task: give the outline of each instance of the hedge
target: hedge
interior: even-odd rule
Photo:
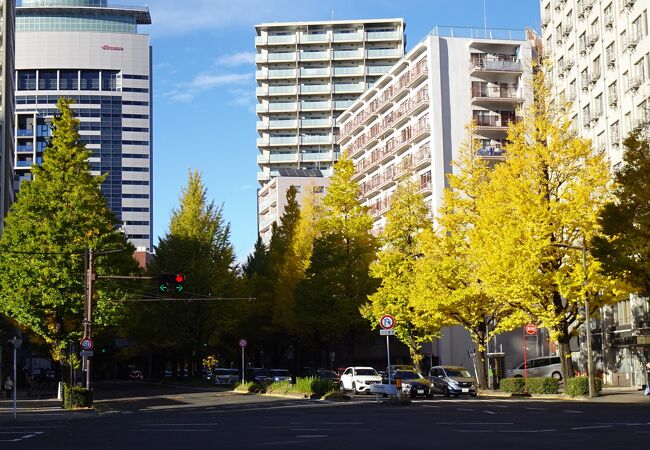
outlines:
[[[72,387],[68,384],[64,384],[63,389],[63,408],[70,409],[84,407],[93,407],[93,391],[80,387]]]
[[[516,394],[527,392],[531,394],[557,394],[559,391],[559,380],[552,378],[536,378],[528,377],[524,382],[524,378],[518,377],[516,378],[505,378],[500,380],[500,390]]]
[[[566,386],[566,394],[572,397],[581,396],[585,396],[585,397],[589,395],[589,386],[588,377],[574,377],[568,379]],[[602,388],[602,380],[599,378],[595,378],[595,393],[596,395],[601,392]]]

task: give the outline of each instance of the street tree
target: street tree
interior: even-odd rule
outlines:
[[[647,129],[637,128],[630,133],[624,141],[623,165],[615,174],[616,186],[614,200],[606,205],[601,214],[600,220],[605,237],[595,237],[593,252],[603,265],[604,271],[614,277],[623,279],[630,283],[632,288],[646,297],[650,292],[650,222],[650,139]]]
[[[234,250],[230,240],[230,226],[223,217],[223,206],[217,207],[213,201],[208,201],[206,188],[198,171],[189,171],[187,184],[182,190],[179,207],[173,210],[168,231],[156,247],[156,254],[150,266],[150,273],[155,276],[162,273],[183,273],[186,277],[186,291],[178,298],[170,298],[164,302],[139,305],[141,326],[132,330],[137,333],[145,330],[152,335],[148,341],[153,346],[173,352],[172,359],[183,364],[192,361],[198,369],[207,345],[216,346],[235,339],[232,334],[238,323],[240,310],[243,306],[235,301],[218,300],[190,302],[181,301],[183,297],[239,297]]]
[[[581,247],[590,247],[594,237],[602,234],[598,218],[603,207],[611,198],[611,183],[605,155],[593,149],[590,141],[577,136],[567,113],[569,107],[552,98],[543,68],[537,71],[533,84],[534,100],[521,121],[509,127],[505,162],[496,166],[486,190],[489,195],[480,196],[477,203],[478,219],[471,238],[477,244],[474,250],[482,262],[475,273],[486,285],[488,295],[495,297],[528,315],[540,325],[548,329],[553,340],[559,342],[562,358],[564,379],[573,375],[570,341],[585,320],[581,311],[585,295],[589,296],[591,307],[587,313],[591,314],[605,303],[613,301],[616,294],[612,280],[603,275],[600,264],[588,254],[586,262],[587,272],[583,270]]]
[[[394,315],[396,337],[408,347],[411,358],[418,371],[421,371],[422,356],[420,352],[423,342],[431,341],[439,332],[438,324],[427,321],[416,320],[419,313],[412,304],[414,272],[414,266],[418,256],[418,237],[424,231],[431,228],[432,224],[429,211],[414,181],[407,179],[400,182],[390,199],[390,208],[386,215],[386,224],[380,235],[379,242],[382,246],[370,268],[370,275],[382,281],[380,287],[368,297],[368,302],[361,306],[361,313],[371,324],[372,328],[376,329],[382,315],[389,314]]]
[[[92,153],[79,138],[79,123],[71,108],[73,100],[60,98],[57,105],[58,112],[52,120],[52,135],[44,152],[42,166],[32,166],[33,181],[22,181],[20,192],[6,219],[4,232],[0,241],[0,311],[20,327],[29,330],[47,344],[55,360],[61,360],[61,348],[81,338],[84,313],[84,253],[90,247],[98,256],[94,264],[98,275],[127,275],[136,273],[137,266],[132,256],[134,249],[119,230],[116,218],[109,209],[100,189],[106,175],[92,176],[88,160]],[[94,329],[115,325],[120,319],[122,308],[115,302],[107,301],[123,298],[124,293],[116,284],[103,281],[95,285]]]
[[[474,364],[479,384],[483,389],[487,387],[486,359],[487,339],[491,334],[512,328],[513,310],[508,304],[490,295],[481,279],[477,275],[477,267],[482,264],[473,250],[480,244],[473,240],[471,234],[478,220],[477,202],[481,196],[488,195],[487,187],[493,167],[478,155],[479,144],[475,138],[475,127],[468,126],[466,139],[459,149],[458,159],[452,163],[453,171],[448,176],[448,188],[444,191],[442,205],[437,215],[435,228],[430,228],[420,236],[418,251],[421,257],[416,261],[415,292],[414,299],[416,323],[430,323],[434,326],[451,325],[462,325],[469,333],[474,345]]]

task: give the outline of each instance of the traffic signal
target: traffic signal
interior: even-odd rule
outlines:
[[[159,290],[164,293],[180,293],[184,292],[185,286],[185,282],[186,278],[184,274],[178,273],[174,274],[166,273],[159,276]]]

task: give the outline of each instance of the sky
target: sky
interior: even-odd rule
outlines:
[[[199,170],[208,192],[208,199],[223,207],[224,217],[231,227],[231,240],[235,248],[238,261],[244,261],[252,249],[257,237],[256,207],[257,173],[255,71],[254,25],[267,22],[367,19],[374,18],[405,18],[408,51],[437,25],[482,28],[486,22],[488,28],[525,29],[540,30],[540,0],[213,0],[109,0],[109,4],[149,6],[153,25],[141,25],[139,31],[150,35],[153,49],[154,117],[153,137],[154,193],[154,245],[166,234],[173,209],[178,207],[181,190],[186,184],[189,170]]]

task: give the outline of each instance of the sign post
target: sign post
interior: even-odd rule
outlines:
[[[537,329],[536,325],[531,323],[532,324],[528,324],[524,327],[523,346],[524,368],[524,381],[526,384],[527,374],[527,358],[526,354],[527,348],[527,337],[533,335],[533,336],[537,334]]]
[[[241,347],[242,361],[242,371],[241,376],[242,384],[244,383],[245,379],[245,348],[247,345],[247,341],[244,337],[239,340],[239,346]]]
[[[380,319],[380,327],[382,328],[380,331],[380,335],[386,335],[387,357],[387,372],[388,384],[391,385],[390,362],[390,355],[389,336],[394,334],[393,328],[395,324],[395,320],[392,315],[384,314]]]
[[[13,398],[13,413],[14,419],[16,419],[17,383],[17,349],[21,347],[22,343],[22,339],[16,336],[15,335],[11,341],[13,345],[13,386],[12,390]]]

